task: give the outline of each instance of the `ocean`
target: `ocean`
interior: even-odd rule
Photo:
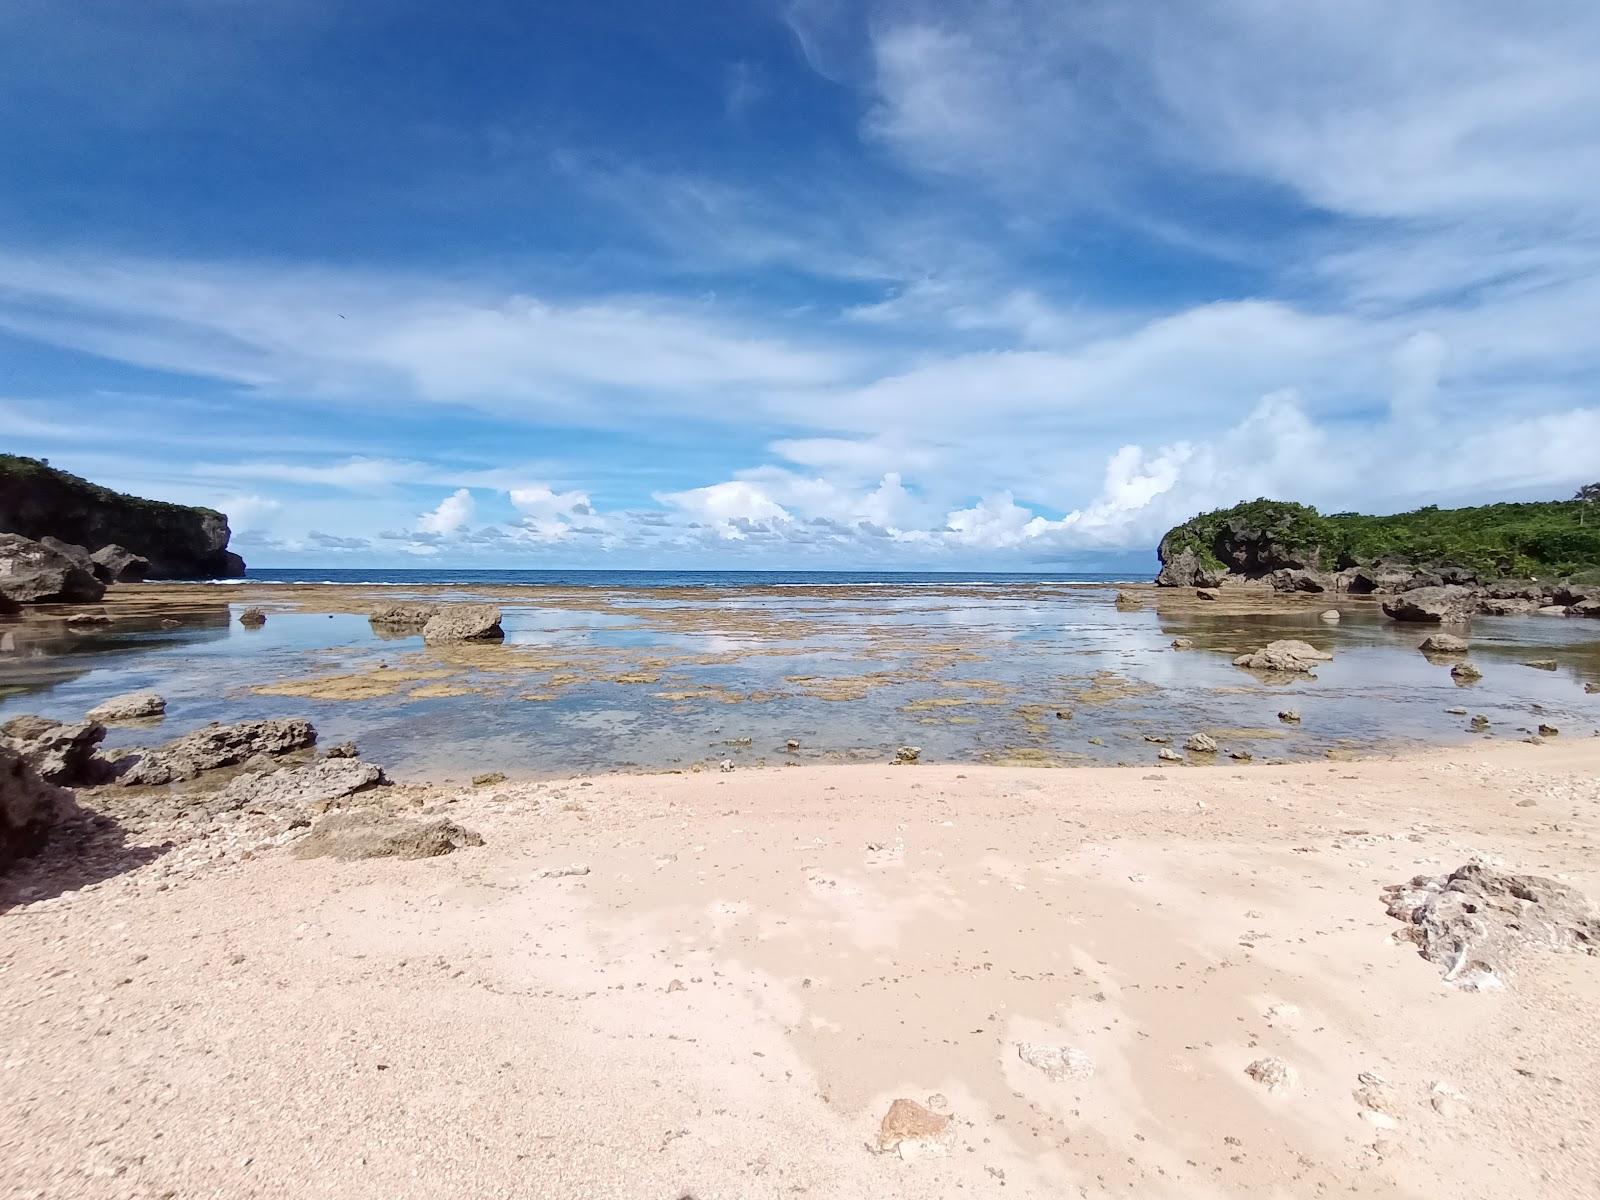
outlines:
[[[897,586],[923,584],[971,586],[1064,583],[1121,583],[1140,578],[1130,573],[952,571],[948,572],[866,571],[603,570],[599,569],[548,570],[329,568],[249,569],[243,582],[293,584],[324,583],[411,586],[452,584],[614,588],[761,587]],[[218,580],[222,583],[237,583],[241,580]]]

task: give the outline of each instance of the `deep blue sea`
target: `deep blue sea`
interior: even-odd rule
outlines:
[[[410,585],[455,584],[536,585],[607,588],[762,587],[785,586],[804,587],[936,584],[941,585],[1003,585],[1045,583],[1104,583],[1140,579],[1147,582],[1155,567],[1146,577],[1128,573],[954,571],[950,572],[797,571],[548,570],[317,568],[248,569],[245,577],[249,582],[311,584],[321,583]]]

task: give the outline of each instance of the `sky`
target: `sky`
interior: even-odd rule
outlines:
[[[1264,495],[1359,511],[1564,496],[1600,475],[1600,7],[1591,0],[933,0],[608,0],[603,4],[397,0],[7,0],[0,4],[0,445],[137,494],[222,508],[252,566],[1095,570],[1150,562],[1158,535],[1195,512]]]

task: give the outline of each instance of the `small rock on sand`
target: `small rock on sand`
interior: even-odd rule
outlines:
[[[538,878],[549,879],[587,876],[591,869],[587,864],[571,864],[566,866],[545,868],[538,872]]]
[[[935,1112],[911,1099],[896,1098],[881,1121],[877,1145],[879,1152],[897,1151],[902,1158],[914,1157],[916,1153],[941,1149],[949,1131],[950,1117]]]
[[[1170,748],[1163,746],[1158,752],[1158,759],[1162,761],[1171,762],[1183,762],[1183,756]]]
[[[1277,1092],[1291,1088],[1295,1081],[1294,1071],[1283,1059],[1275,1057],[1265,1057],[1253,1061],[1245,1067],[1245,1074],[1272,1092]]]
[[[473,776],[471,782],[474,787],[483,787],[505,782],[507,778],[505,773],[497,771],[478,774]]]
[[[1388,914],[1406,925],[1401,934],[1418,946],[1422,957],[1444,968],[1444,980],[1466,991],[1501,987],[1519,959],[1534,950],[1555,951],[1574,949],[1593,954],[1600,952],[1600,913],[1583,894],[1566,885],[1542,876],[1515,874],[1478,863],[1469,863],[1444,876],[1415,876],[1409,884],[1392,886],[1384,891]]]
[[[164,714],[166,705],[164,698],[154,691],[140,691],[116,696],[102,702],[86,713],[86,720],[113,723],[158,717]]]
[[[1018,1056],[1024,1062],[1042,1072],[1053,1081],[1082,1080],[1092,1077],[1095,1071],[1095,1064],[1089,1055],[1074,1047],[1027,1042],[1022,1042],[1017,1045]]]
[[[922,748],[908,745],[898,747],[895,752],[893,761],[897,765],[907,765],[919,763]]]

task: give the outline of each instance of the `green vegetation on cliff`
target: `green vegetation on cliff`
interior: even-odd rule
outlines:
[[[1313,507],[1291,502],[1261,499],[1199,515],[1167,532],[1159,550],[1164,563],[1186,549],[1192,551],[1206,569],[1220,570],[1268,570],[1283,566],[1300,566],[1329,571],[1381,561],[1463,566],[1484,577],[1565,576],[1600,571],[1600,512],[1595,504],[1577,498],[1567,501],[1508,503],[1452,509],[1430,506],[1400,514],[1372,516],[1355,513],[1321,514]]]

